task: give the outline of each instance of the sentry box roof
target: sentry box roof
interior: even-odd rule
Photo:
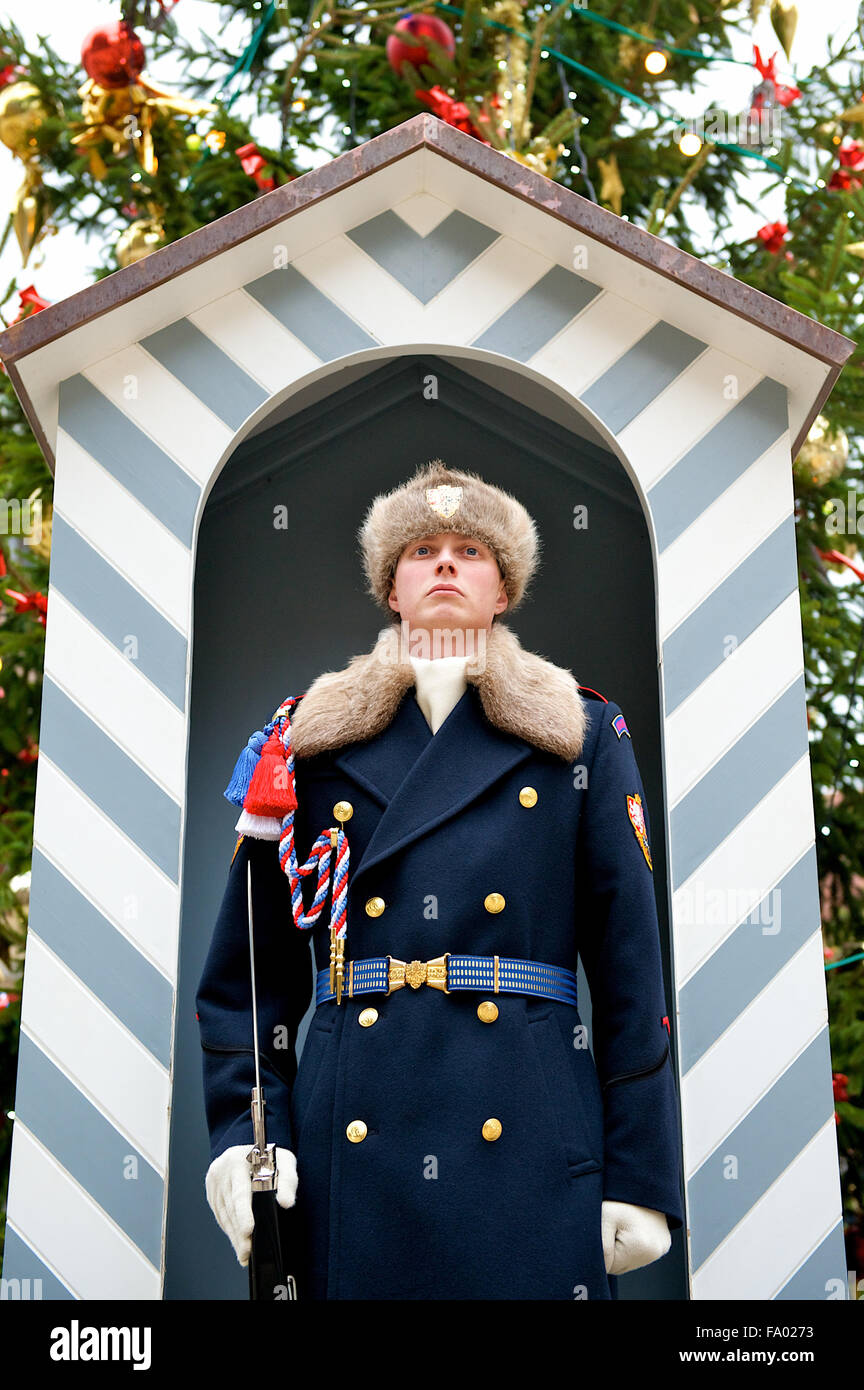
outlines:
[[[369,625],[369,602],[357,591],[354,533],[373,486],[393,486],[432,436],[448,461],[475,458],[536,514],[547,551],[545,598],[519,616],[527,641],[624,705],[651,804],[655,877],[669,963],[669,1011],[679,1076],[687,1211],[687,1289],[693,1299],[838,1297],[846,1277],[821,935],[790,463],[855,344],[424,114],[6,330],[0,352],[56,477],[28,940],[3,1277],[41,1280],[45,1298],[201,1297],[184,1279],[182,1251],[207,1249],[196,1268],[238,1270],[202,1199],[204,1142],[190,986],[203,936],[214,919],[233,818],[220,794],[247,734]],[[285,550],[259,509],[284,493],[302,518]],[[408,366],[429,359],[443,387],[431,422]],[[592,526],[575,545],[569,503],[590,495]],[[648,1297],[672,1260],[646,1270]],[[728,900],[739,884],[756,897],[742,908]],[[726,1181],[729,1154],[741,1164],[739,1181]]]
[[[662,342],[668,375],[686,371],[707,348],[725,354],[786,385],[793,458],[855,343],[424,113],[0,333],[0,354],[52,470],[56,454],[59,384],[129,345],[141,342],[185,316],[203,332],[237,309],[226,298],[233,291],[262,302],[274,254],[274,230],[281,230],[307,296],[328,292],[328,274],[339,263],[360,281],[341,308],[356,316],[346,342],[325,326],[313,333],[300,309],[283,317],[311,357],[325,361],[354,347],[387,340],[388,303],[373,307],[382,273],[399,285],[404,339],[429,337],[432,326],[442,341],[476,344],[535,365],[554,379],[590,323],[592,352],[582,363],[579,395],[623,353]],[[479,297],[456,316],[452,290],[460,288]]]

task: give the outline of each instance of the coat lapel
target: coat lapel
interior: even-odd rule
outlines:
[[[334,755],[334,763],[372,795],[383,807],[387,805],[412,766],[434,736],[416,701],[413,685],[406,693],[390,726],[375,738],[355,745],[343,752]]]
[[[533,747],[517,736],[502,732],[485,718],[478,693],[471,684],[433,737],[411,691],[390,727],[367,744],[359,746],[334,759],[339,767],[369,790],[375,789],[386,801],[385,809],[359,862],[350,869],[353,880],[457,814],[515,766],[530,757]],[[425,727],[427,738],[423,739],[414,714]]]

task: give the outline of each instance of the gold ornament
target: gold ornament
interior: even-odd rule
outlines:
[[[87,80],[77,92],[82,101],[82,121],[73,125],[80,132],[72,137],[71,143],[89,154],[91,175],[98,180],[107,175],[107,166],[96,148],[105,141],[111,141],[113,155],[124,158],[132,148],[139,163],[146,173],[154,175],[158,168],[158,159],[153,148],[152,129],[156,115],[197,117],[215,110],[214,104],[188,100],[161,90],[141,76],[137,82],[121,88],[104,89],[91,79]]]
[[[48,116],[39,88],[27,80],[9,84],[0,91],[0,139],[25,165],[25,178],[15,196],[10,216],[25,267],[34,247],[50,228],[47,219],[54,202],[43,183],[38,160],[38,144],[35,133]]]
[[[509,150],[503,151],[508,155],[525,166],[547,177],[553,178],[556,176],[558,160],[565,147],[559,143],[555,148],[547,146],[543,148],[544,141],[532,142],[532,148],[524,152]],[[536,151],[534,145],[539,146]]]
[[[163,226],[156,216],[135,220],[125,229],[118,239],[115,251],[120,266],[124,268],[144,258],[163,244],[165,235]]]
[[[859,122],[864,121],[864,103],[858,103],[842,112],[839,119],[842,121],[853,122]],[[826,127],[820,126],[820,130]]]
[[[649,46],[628,34],[621,34],[619,38],[618,51],[618,66],[626,73],[634,73],[643,67],[645,57]],[[653,38],[652,27],[646,23],[640,22],[630,26],[634,31],[642,34],[647,38]]]
[[[515,33],[508,33],[501,30],[492,30],[492,48],[498,71],[496,90],[501,104],[498,109],[498,118],[509,135],[511,148],[521,150],[531,137],[531,126],[526,109],[528,40]],[[522,7],[518,0],[498,0],[488,11],[488,19],[521,31],[525,23]]]
[[[792,45],[798,22],[798,9],[790,0],[772,0],[770,15],[771,24],[782,46],[787,59],[789,59]]]
[[[38,145],[34,133],[43,123],[48,114],[44,106],[41,91],[30,81],[18,81],[10,84],[0,90],[0,139],[14,154],[23,159],[38,152]]]
[[[625,189],[621,179],[616,157],[613,153],[608,160],[598,158],[598,164],[601,174],[601,184],[600,197],[602,202],[609,203],[617,215],[621,216],[622,200]]]
[[[857,242],[848,244],[843,249],[848,253],[859,258],[864,259],[864,242]]]
[[[827,417],[818,414],[794,462],[793,472],[800,482],[819,488],[841,475],[846,468],[848,457],[848,439],[843,429],[832,429]]]

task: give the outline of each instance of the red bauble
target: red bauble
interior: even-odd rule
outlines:
[[[430,39],[442,47],[451,58],[455,52],[455,38],[449,26],[437,17],[424,14],[404,16],[395,26],[396,31],[389,36],[386,43],[386,55],[391,67],[398,75],[401,71],[401,65],[406,61],[418,70],[422,65],[431,63],[429,51],[422,43],[423,38]],[[406,42],[400,35],[407,35],[411,41]]]
[[[82,45],[82,63],[89,77],[104,89],[120,88],[133,84],[144,69],[146,59],[143,45],[135,32],[127,22],[121,20],[99,26],[91,31],[85,38]]]

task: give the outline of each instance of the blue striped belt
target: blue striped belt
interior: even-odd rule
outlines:
[[[486,957],[448,953],[429,961],[401,961],[389,955],[346,962],[344,993],[350,998],[361,994],[380,993],[387,995],[407,984],[416,990],[423,984],[447,993],[465,990],[479,990],[489,993],[518,993],[536,995],[575,1005],[577,1001],[576,974],[567,968],[533,961],[495,956]],[[317,972],[316,987],[316,1006],[336,1000],[329,983],[329,968]]]

